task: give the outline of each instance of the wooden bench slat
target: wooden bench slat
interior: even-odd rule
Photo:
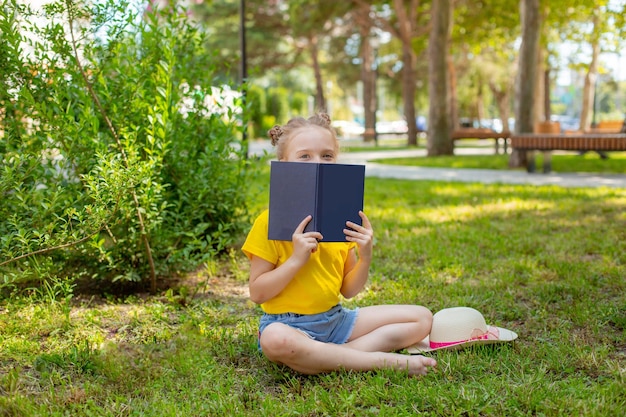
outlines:
[[[462,129],[453,131],[451,135],[452,139],[507,139],[511,137],[511,133],[507,131],[499,132],[467,129],[465,130]]]
[[[584,134],[520,134],[511,136],[511,146],[513,149],[532,150],[594,150],[617,151],[626,151],[626,134],[616,133],[612,134],[602,133],[586,133]]]
[[[508,154],[508,140],[511,136],[511,132],[507,131],[498,132],[487,129],[477,128],[467,128],[451,131],[451,137],[454,142],[466,139],[480,139],[478,140],[490,139],[494,139],[495,153],[499,154],[499,140],[503,139],[503,152]]]
[[[529,151],[541,151],[545,153],[544,164],[544,172],[551,171],[549,152],[554,150],[573,151],[626,151],[626,133],[590,133],[568,134],[550,134],[528,133],[526,134],[517,134],[511,136],[511,148],[514,149]],[[534,155],[530,154],[527,169],[530,173],[534,171]]]

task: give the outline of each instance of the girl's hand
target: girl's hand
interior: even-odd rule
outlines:
[[[305,227],[311,220],[313,216],[308,215],[297,227],[292,236],[292,241],[294,249],[292,257],[297,260],[302,264],[306,263],[310,257],[311,253],[314,253],[318,247],[318,241],[324,237],[318,232],[304,232]]]
[[[345,223],[348,228],[344,229],[344,233],[347,241],[356,242],[358,246],[359,259],[364,259],[371,260],[373,249],[373,229],[369,220],[365,214],[361,211],[358,212],[362,220],[362,226],[349,221]]]

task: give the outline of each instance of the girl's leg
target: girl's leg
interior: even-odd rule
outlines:
[[[432,322],[432,313],[425,307],[414,305],[380,305],[360,308],[355,326],[347,344],[351,348],[364,351],[382,351],[389,352],[402,349],[417,343],[422,340],[430,333]]]
[[[271,361],[286,365],[299,372],[306,374],[315,374],[339,370],[350,370],[363,371],[383,369],[406,371],[411,375],[421,375],[426,374],[428,367],[436,366],[436,360],[417,355],[406,355],[383,352],[370,352],[353,349],[346,344],[340,345],[315,341],[300,331],[280,323],[273,323],[265,328],[262,333],[260,342],[264,353]]]

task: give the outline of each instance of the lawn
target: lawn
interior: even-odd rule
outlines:
[[[601,159],[595,152],[589,152],[583,155],[571,152],[559,152],[552,155],[552,168],[554,172],[589,172],[606,174],[611,173],[626,174],[626,152],[617,152],[609,153],[609,159]],[[491,169],[504,170],[508,169],[509,155],[497,154],[490,155],[463,155],[428,157],[399,158],[385,159],[376,162],[394,165],[454,168],[483,169]],[[536,161],[537,167],[541,170],[542,155],[538,154]]]
[[[319,376],[302,376],[267,362],[256,350],[256,324],[261,311],[246,298],[247,261],[236,247],[222,259],[203,266],[169,290],[155,296],[95,296],[76,294],[59,283],[28,297],[0,300],[0,415],[5,416],[395,416],[430,415],[435,416],[622,415],[626,405],[626,189],[591,189],[367,179],[365,208],[376,230],[375,257],[367,290],[345,304],[350,307],[386,303],[419,303],[434,310],[459,305],[474,307],[484,314],[488,323],[515,330],[520,338],[512,344],[474,347],[460,352],[435,353],[438,369],[419,379],[392,372],[340,372]],[[258,211],[267,204],[267,168],[251,185],[252,211]]]

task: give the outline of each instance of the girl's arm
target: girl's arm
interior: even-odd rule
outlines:
[[[358,294],[363,288],[367,281],[372,258],[373,246],[373,230],[368,218],[363,212],[359,212],[363,225],[361,226],[351,222],[347,222],[348,229],[343,229],[348,241],[356,242],[358,246],[358,261],[354,250],[351,251],[345,266],[343,283],[340,291],[345,298],[351,298]]]
[[[252,256],[251,260],[249,285],[250,299],[257,304],[261,304],[277,296],[289,283],[298,271],[309,259],[311,253],[317,251],[318,241],[322,239],[322,235],[318,232],[310,232],[304,233],[304,229],[311,219],[311,216],[307,216],[297,227],[292,237],[294,248],[293,253],[287,261],[278,267],[271,263],[257,256]]]
[[[300,268],[298,264],[291,261],[291,258],[278,268],[273,264],[257,256],[252,256],[251,260],[249,285],[250,299],[257,304],[261,304],[277,296],[287,285]]]

